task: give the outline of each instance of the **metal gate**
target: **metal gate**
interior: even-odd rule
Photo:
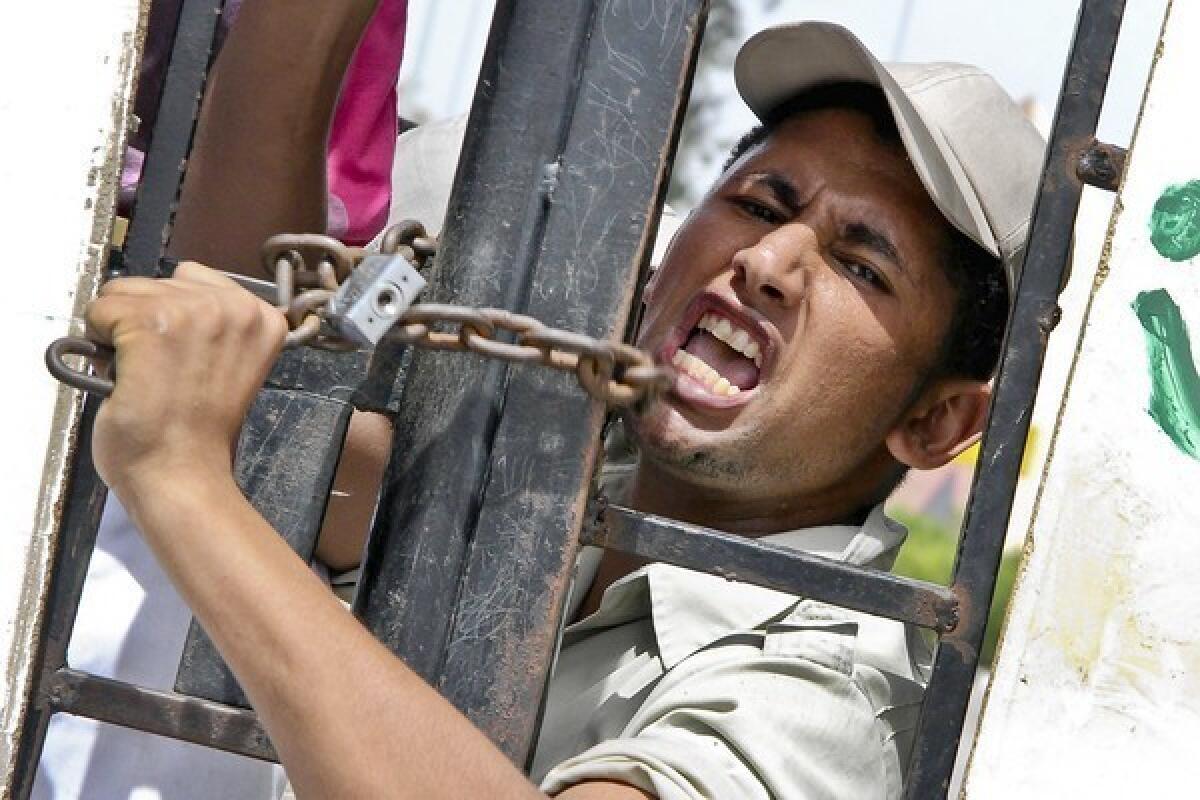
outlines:
[[[939,635],[935,666],[923,705],[905,796],[924,799],[945,795],[978,658],[1048,335],[1058,319],[1056,299],[1068,261],[1074,217],[1084,183],[1115,190],[1125,154],[1093,139],[1124,7],[1124,0],[1084,0],[1071,49],[990,415],[950,586],[926,583],[647,515],[589,497],[605,411],[561,375],[430,351],[377,350],[372,356],[299,349],[283,356],[247,419],[236,476],[253,503],[302,557],[310,559],[352,408],[383,411],[396,421],[393,450],[354,608],[372,632],[467,715],[517,764],[528,762],[572,568],[579,544],[595,545],[720,575],[925,627]],[[433,300],[520,310],[549,324],[599,337],[627,335],[648,259],[705,17],[706,0],[670,0],[646,5],[619,0],[500,0],[497,5],[431,285]],[[193,625],[174,692],[154,691],[71,669],[66,651],[105,495],[91,463],[89,436],[98,401],[89,397],[71,472],[32,688],[16,759],[16,798],[28,798],[50,716],[75,714],[264,759],[276,757],[264,731],[204,633]],[[185,0],[129,236],[114,262],[127,274],[157,275],[204,84],[220,0]],[[282,426],[266,424],[287,407]]]

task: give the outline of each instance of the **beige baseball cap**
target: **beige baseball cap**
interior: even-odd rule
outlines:
[[[753,112],[762,119],[783,102],[818,86],[841,82],[861,82],[879,87],[884,93],[913,166],[935,204],[949,222],[1004,263],[1011,292],[1015,286],[1039,182],[1045,147],[1044,140],[1011,97],[988,75],[975,66],[953,63],[882,63],[846,28],[827,22],[801,22],[769,28],[754,35],[743,45],[735,61],[735,80],[740,93]]]

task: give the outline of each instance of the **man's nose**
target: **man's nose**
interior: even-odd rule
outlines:
[[[734,282],[750,295],[750,299],[775,307],[790,308],[802,299],[808,287],[810,268],[820,257],[819,243],[815,233],[809,226],[796,222],[778,227],[755,242],[737,252],[733,255]]]

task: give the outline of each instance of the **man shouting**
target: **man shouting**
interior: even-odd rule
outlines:
[[[95,463],[230,664],[264,723],[300,797],[595,798],[898,798],[929,654],[914,630],[897,623],[661,564],[640,564],[618,554],[584,554],[554,675],[531,782],[428,685],[368,635],[240,495],[229,459],[244,415],[282,344],[286,324],[277,312],[206,267],[185,262],[171,280],[124,279],[108,283],[86,313],[92,337],[116,347],[120,380],[96,419]],[[735,65],[738,88],[762,124],[742,138],[720,178],[684,222],[647,290],[639,344],[679,371],[671,396],[627,423],[638,453],[635,467],[608,490],[642,511],[887,569],[904,537],[879,506],[909,468],[938,468],[975,441],[982,426],[1042,157],[1042,142],[1014,103],[978,69],[957,64],[881,65],[847,30],[809,22],[762,31],[743,46]]]

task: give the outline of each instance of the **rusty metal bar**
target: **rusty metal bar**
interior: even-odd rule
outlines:
[[[961,624],[941,639],[920,717],[905,796],[913,800],[944,797],[947,792],[994,589],[1049,332],[1057,318],[1057,298],[1069,261],[1074,224],[1082,190],[1078,155],[1091,149],[1124,11],[1124,0],[1083,0],[1065,73],[1033,218],[1025,260],[1014,299],[1006,343],[962,533],[951,588],[961,599]]]
[[[352,410],[348,400],[356,383],[365,377],[365,357],[356,353],[330,353],[305,348],[286,352],[277,365],[266,388],[257,397],[241,430],[234,476],[253,506],[306,562],[312,558]],[[246,708],[250,705],[212,641],[194,619],[185,644],[175,683],[178,692]],[[273,383],[288,388],[270,388]]]
[[[522,310],[545,323],[595,337],[615,339],[623,335],[642,266],[649,261],[660,206],[692,76],[707,3],[702,0],[662,0],[652,13],[622,0],[598,0],[593,4],[568,106],[559,112],[567,123],[557,147],[547,155],[540,178],[543,194],[541,231],[525,272],[529,284]],[[535,744],[544,690],[557,641],[558,624],[570,582],[605,411],[561,376],[543,369],[513,371],[503,397],[503,413],[493,439],[488,470],[438,682],[438,688],[519,765],[526,760]]]
[[[619,506],[608,506],[600,512],[597,523],[584,530],[582,542],[748,583],[944,632],[952,630],[958,621],[959,601],[949,588],[831,559],[793,549],[759,542],[752,539],[642,513]]]
[[[64,667],[56,671],[44,688],[46,703],[55,711],[69,713],[223,750],[263,760],[278,761],[274,750],[255,713],[199,698],[137,686]]]
[[[595,6],[595,0],[502,0],[497,3],[427,298],[432,301],[520,310],[524,305],[545,226],[552,182],[569,126],[586,41]],[[456,602],[490,466],[490,454],[502,412],[509,369],[505,364],[432,351],[413,352],[397,420],[391,459],[356,598],[356,610],[371,631],[416,672],[435,684],[441,671]]]

